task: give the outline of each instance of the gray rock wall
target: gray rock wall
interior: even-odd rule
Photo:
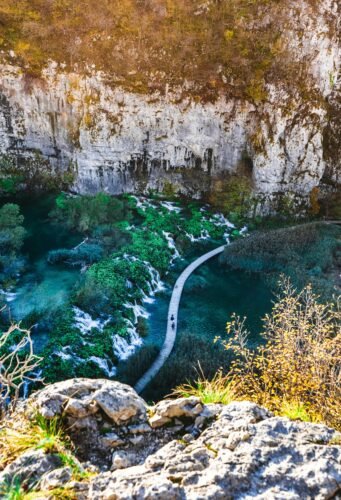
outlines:
[[[197,397],[165,400],[150,408],[129,386],[107,380],[73,379],[48,386],[29,398],[26,416],[37,412],[48,419],[62,417],[77,456],[73,458],[73,469],[67,464],[61,464],[61,457],[55,452],[45,453],[35,447],[13,457],[0,474],[0,488],[14,477],[27,489],[33,488],[38,498],[38,490],[51,491],[57,487],[71,488],[75,498],[87,500],[138,499],[186,500],[211,499],[286,499],[290,500],[339,498],[341,479],[341,457],[340,434],[324,425],[297,421],[275,416],[264,408],[246,401],[232,403],[226,406],[221,404],[202,404]],[[20,436],[23,414],[15,415],[9,424]]]
[[[283,33],[294,59],[309,67],[311,100],[295,97],[295,88],[288,92],[283,81],[267,87],[268,101],[260,105],[219,97],[215,103],[200,104],[189,99],[180,100],[181,89],[149,96],[133,94],[106,84],[106,75],[94,72],[86,76],[76,73],[68,74],[55,63],[50,63],[41,80],[28,79],[16,65],[3,64],[0,68],[0,154],[10,154],[19,159],[39,155],[48,160],[54,169],[66,169],[71,163],[76,170],[74,189],[82,193],[93,193],[101,190],[116,194],[133,190],[162,189],[166,182],[170,182],[176,190],[196,196],[210,189],[211,180],[223,172],[234,172],[246,161],[253,179],[255,190],[269,200],[279,193],[292,192],[304,197],[325,178],[337,180],[340,172],[340,160],[324,153],[326,130],[329,137],[334,129],[336,98],[339,94],[337,78],[340,61],[340,47],[335,31],[330,31],[328,21],[336,16],[337,2],[328,0],[321,5],[319,15],[306,8],[298,18],[294,8],[288,23],[287,33]],[[339,148],[337,138],[332,148]],[[328,98],[333,112],[326,105]]]

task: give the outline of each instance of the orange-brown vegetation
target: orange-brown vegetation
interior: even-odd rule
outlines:
[[[210,99],[215,97],[220,89],[226,94],[249,99],[257,103],[267,99],[265,83],[288,79],[292,85],[293,74],[300,81],[304,81],[304,64],[297,65],[286,52],[283,32],[291,5],[277,0],[122,0],[11,0],[0,0],[0,49],[6,52],[13,50],[22,66],[31,74],[37,75],[49,58],[73,68],[77,64],[79,71],[95,64],[96,69],[104,70],[114,84],[121,84],[134,91],[149,92],[155,89],[164,89],[167,83],[173,86],[191,82],[192,87],[186,89],[193,95]]]

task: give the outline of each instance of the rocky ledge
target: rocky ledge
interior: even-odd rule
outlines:
[[[226,406],[214,404],[204,405],[196,398],[165,400],[150,408],[129,386],[106,380],[74,379],[49,386],[33,395],[20,411],[25,413],[25,419],[38,412],[47,419],[62,417],[71,440],[75,446],[77,457],[84,468],[91,471],[86,480],[73,477],[72,468],[63,464],[58,453],[44,453],[41,449],[27,450],[4,468],[0,473],[0,483],[15,476],[24,487],[44,491],[42,498],[55,498],[47,493],[57,488],[71,488],[75,498],[97,500],[108,499],[249,499],[323,499],[338,498],[341,493],[341,453],[340,436],[334,430],[322,425],[296,421],[274,416],[264,408],[249,402],[236,402]]]

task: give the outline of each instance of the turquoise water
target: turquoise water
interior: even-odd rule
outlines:
[[[180,306],[177,339],[174,350],[158,380],[151,384],[149,391],[153,398],[166,394],[178,383],[182,382],[193,373],[192,367],[200,362],[208,374],[213,373],[225,362],[225,353],[221,344],[214,345],[214,339],[218,336],[224,338],[226,324],[233,312],[248,317],[247,325],[251,332],[250,342],[255,345],[260,341],[261,319],[271,308],[271,292],[259,276],[231,270],[220,264],[217,257],[197,270],[186,283]],[[27,262],[26,269],[11,292],[15,293],[14,299],[7,304],[12,318],[19,320],[32,315],[32,325],[38,318],[38,326],[33,329],[36,349],[40,350],[46,343],[48,332],[44,325],[44,317],[53,317],[53,313],[67,301],[80,276],[80,271],[65,265],[48,265],[47,256],[50,250],[61,248],[72,248],[82,241],[81,236],[54,222],[47,216],[54,205],[54,196],[38,198],[20,198],[9,201],[18,203],[25,218],[24,225],[28,232],[23,249]],[[165,337],[168,306],[173,284],[182,270],[199,255],[209,250],[207,246],[196,246],[187,261],[177,261],[165,280],[165,291],[158,295],[153,304],[148,304],[148,335],[144,343],[161,346]]]
[[[262,324],[261,318],[270,311],[273,297],[271,291],[259,275],[243,272],[235,271],[221,264],[218,257],[201,266],[186,282],[180,304],[178,326],[178,336],[190,331],[206,339],[213,339],[217,336],[224,336],[227,322],[231,317],[232,312],[247,318],[246,325],[250,332],[250,343],[258,342]],[[165,292],[159,295],[153,304],[146,307],[150,315],[148,320],[149,332],[148,341],[161,346],[163,341],[166,328],[168,307],[172,289],[171,285],[167,285]]]
[[[259,275],[235,271],[219,263],[219,258],[214,258],[196,271],[188,280],[185,286],[180,305],[177,336],[174,350],[157,377],[144,392],[143,396],[148,400],[156,400],[170,393],[172,389],[181,383],[197,377],[201,371],[210,379],[219,368],[227,371],[231,359],[220,341],[215,342],[216,337],[220,337],[222,341],[227,339],[226,330],[226,323],[231,319],[231,315],[235,313],[242,317],[247,316],[246,326],[250,332],[249,345],[253,347],[261,342],[262,319],[271,309],[273,296],[271,291]],[[150,316],[148,320],[149,334],[147,341],[161,346],[165,335],[168,306],[172,289],[169,285],[165,292],[157,298],[155,302],[147,307]]]
[[[72,289],[79,276],[79,270],[73,269],[67,266],[52,266],[47,263],[47,255],[50,250],[62,247],[71,248],[80,242],[80,236],[72,233],[61,226],[52,222],[48,215],[54,205],[54,196],[37,198],[22,197],[9,200],[7,199],[2,200],[2,204],[10,202],[20,204],[21,212],[24,216],[24,226],[28,232],[22,251],[27,260],[26,271],[20,276],[16,285],[11,292],[15,293],[15,298],[8,303],[8,309],[15,320],[20,320],[34,312],[41,313],[45,311],[51,312],[59,307],[67,300]]]

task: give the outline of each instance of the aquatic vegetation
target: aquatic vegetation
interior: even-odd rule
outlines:
[[[121,220],[128,221],[130,216],[127,206],[120,198],[101,193],[94,196],[69,196],[62,192],[56,199],[56,206],[50,215],[56,219],[60,220],[69,227],[78,231],[85,233],[89,232],[103,224],[111,224]]]
[[[170,393],[173,388],[181,385],[187,380],[191,385],[198,377],[199,359],[201,369],[206,379],[213,379],[220,367],[226,366],[226,372],[228,368],[228,362],[225,348],[217,343],[215,345],[211,339],[206,339],[190,331],[186,330],[177,339],[176,349],[171,355],[169,359],[159,372],[158,377],[151,381],[144,392],[145,398],[155,399],[165,396]]]
[[[0,283],[7,283],[16,278],[24,263],[20,257],[20,251],[23,245],[26,234],[26,231],[23,226],[24,218],[20,212],[20,208],[17,204],[7,203],[0,208]]]
[[[48,253],[47,259],[50,264],[54,264],[62,262],[74,266],[83,266],[92,264],[99,261],[103,256],[104,252],[102,247],[95,243],[85,243],[80,245],[73,249],[61,249],[53,250]]]
[[[340,257],[340,242],[341,230],[336,226],[326,225],[318,222],[299,225],[292,227],[263,231],[258,231],[250,234],[248,238],[235,242],[226,248],[222,258],[224,262],[235,269],[261,273],[274,287],[278,281],[279,274],[283,273],[291,278],[294,285],[300,289],[311,282],[316,291],[323,299],[330,300],[335,291],[335,278]]]
[[[67,278],[76,282],[74,288],[69,294],[69,298],[58,303],[51,314],[44,313],[44,321],[40,316],[33,320],[39,322],[48,333],[48,338],[42,353],[44,360],[42,368],[47,381],[55,381],[69,377],[89,375],[115,377],[119,361],[127,361],[143,343],[142,338],[148,334],[146,324],[141,321],[147,317],[144,304],[152,302],[156,293],[163,289],[163,281],[173,264],[180,261],[195,242],[225,241],[235,228],[223,215],[213,213],[208,206],[203,207],[198,203],[184,204],[179,200],[168,201],[156,195],[150,198],[126,195],[114,198],[105,194],[82,197],[63,193],[55,198],[55,205],[50,214],[50,220],[57,230],[64,228],[78,232],[85,239],[71,249],[51,247],[47,259],[52,273],[54,266],[63,264],[83,268],[78,280],[75,274]],[[14,297],[14,301],[18,301],[20,297]]]

